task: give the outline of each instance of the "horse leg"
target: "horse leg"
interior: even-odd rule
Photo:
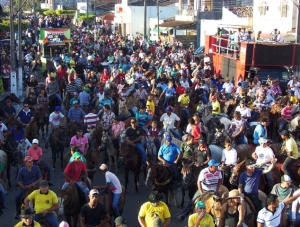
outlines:
[[[107,155],[109,156],[109,171],[111,171],[112,162],[112,158],[111,155]]]
[[[127,191],[128,179],[128,177],[129,171],[125,169],[124,173],[125,179],[125,191]]]
[[[183,208],[184,200],[185,194],[185,190],[182,186],[181,191],[182,189],[182,198],[180,207]]]
[[[118,173],[117,162],[117,155],[114,155],[114,159],[115,169],[116,173]]]
[[[164,192],[166,199],[166,204],[169,205],[170,203],[170,190],[169,189],[165,191]]]
[[[138,192],[138,185],[139,175],[139,171],[135,171],[134,175],[134,179],[135,187],[136,192]]]
[[[74,225],[72,226],[77,227],[78,225],[78,214],[77,214],[73,216]]]
[[[176,191],[176,189],[174,189],[174,191],[173,189],[171,194],[173,197],[174,203],[177,208],[179,208],[177,200]]]
[[[52,164],[53,164],[52,168],[53,166],[52,170],[55,171],[55,167],[56,157],[56,153],[52,148]]]
[[[10,176],[11,162],[9,157],[7,160],[7,161],[6,177],[7,177],[9,189],[10,188],[12,187],[11,183]]]
[[[63,167],[63,159],[64,147],[62,147],[60,151],[60,158],[61,170],[65,169]]]

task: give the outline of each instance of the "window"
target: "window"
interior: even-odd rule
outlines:
[[[202,0],[201,2],[201,6],[200,7],[201,11],[211,11],[212,9],[212,0]]]
[[[267,6],[259,6],[260,16],[265,16],[267,11],[269,10],[269,7]]]
[[[287,17],[288,5],[282,5],[281,8],[281,17]]]

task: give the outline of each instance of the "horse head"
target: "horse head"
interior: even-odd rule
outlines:
[[[13,93],[10,94],[10,95],[5,98],[8,99],[9,99],[13,102],[20,104],[21,102],[21,100]]]
[[[145,184],[147,186],[150,180],[152,183],[155,179],[156,175],[156,170],[155,165],[157,164],[152,165],[151,163],[148,167],[146,179]]]
[[[91,149],[91,156],[95,164],[98,165],[101,163],[101,154],[99,150],[97,149]]]
[[[109,139],[108,132],[103,132],[102,139],[101,137],[101,142],[100,149],[104,149],[108,147],[109,143]]]
[[[241,174],[246,170],[245,161],[245,160],[241,162],[233,167],[231,176],[229,180],[229,182],[233,185],[238,186],[238,181]]]
[[[73,197],[76,195],[76,188],[75,184],[69,184],[69,186],[65,189],[59,189],[58,187],[58,192],[59,196],[63,201],[63,203],[64,209],[71,206],[72,204]]]
[[[126,141],[126,130],[123,130],[120,135],[120,141],[121,143],[125,143]]]

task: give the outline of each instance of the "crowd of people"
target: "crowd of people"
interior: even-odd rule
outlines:
[[[69,225],[64,222],[59,224],[53,212],[58,210],[58,199],[56,194],[48,188],[51,184],[51,170],[43,158],[43,152],[38,139],[28,140],[25,127],[35,121],[34,113],[40,109],[55,104],[49,115],[49,131],[45,141],[45,148],[49,148],[51,135],[58,128],[73,123],[77,124],[76,135],[72,135],[69,145],[73,151],[70,161],[62,172],[65,180],[62,190],[75,183],[82,189],[86,201],[80,212],[80,226],[104,226],[111,218],[106,209],[97,202],[98,196],[110,189],[113,193],[112,207],[116,218],[115,222],[116,226],[127,226],[118,209],[118,204],[122,191],[120,182],[116,175],[109,171],[106,163],[99,166],[106,179],[106,186],[90,186],[87,180],[87,172],[84,156],[90,148],[89,139],[89,131],[98,126],[112,138],[116,149],[120,149],[120,136],[125,129],[125,142],[139,150],[143,169],[147,168],[148,162],[142,136],[154,137],[158,150],[157,160],[172,169],[175,189],[181,180],[179,168],[182,159],[192,160],[193,164],[201,169],[197,182],[197,191],[178,219],[182,221],[188,217],[188,226],[215,226],[214,220],[206,211],[205,201],[195,201],[203,193],[212,192],[218,195],[221,184],[226,177],[225,170],[230,170],[240,162],[245,161],[246,170],[239,178],[237,189],[231,191],[223,206],[218,226],[243,226],[245,219],[244,195],[249,197],[257,211],[257,226],[280,226],[281,211],[285,209],[292,224],[297,227],[300,223],[300,217],[297,208],[299,194],[289,167],[298,160],[298,148],[295,140],[286,128],[292,119],[292,112],[297,110],[300,96],[298,79],[294,76],[288,84],[289,95],[287,105],[281,110],[281,120],[278,130],[284,143],[283,150],[287,155],[283,165],[284,174],[281,178],[281,183],[273,185],[271,172],[277,161],[268,140],[271,136],[268,132],[269,118],[260,119],[253,132],[253,143],[255,147],[251,158],[239,161],[233,142],[237,145],[248,143],[246,136],[247,124],[257,120],[262,111],[268,109],[283,92],[278,80],[272,80],[271,76],[263,83],[257,74],[254,78],[244,78],[240,76],[235,86],[230,77],[223,78],[220,72],[214,72],[209,55],[197,62],[194,58],[192,49],[184,48],[181,42],[174,39],[172,43],[152,42],[143,38],[130,35],[124,37],[117,33],[108,33],[97,25],[90,28],[80,26],[71,29],[73,43],[69,54],[66,49],[55,59],[48,59],[45,72],[41,72],[41,63],[36,57],[37,49],[35,44],[27,43],[23,45],[26,72],[30,75],[26,85],[26,97],[21,111],[17,112],[8,98],[4,110],[5,118],[17,120],[7,128],[0,117],[0,142],[4,143],[11,134],[24,159],[25,166],[20,169],[17,179],[20,188],[15,197],[16,212],[15,217],[23,220],[15,226],[41,226],[37,223],[42,217],[53,227]],[[230,139],[226,139],[223,147],[221,160],[212,159],[212,152],[209,148],[208,135],[198,104],[202,106],[211,105],[211,116],[223,116],[224,104],[233,98],[238,104],[234,110],[231,122],[227,129]],[[147,202],[142,205],[138,215],[138,222],[142,227],[157,226],[171,226],[171,214],[160,193],[152,190]],[[60,27],[69,25],[69,18],[56,18],[39,16],[39,27]],[[266,174],[268,195],[265,208],[258,196],[259,179]],[[36,163],[47,168],[49,182],[42,180],[41,172]],[[21,210],[21,198],[29,187],[36,189],[24,199],[25,208]],[[0,185],[0,207],[5,208],[5,189]],[[38,90],[38,79],[43,74],[46,87]],[[2,54],[6,69],[3,73],[9,73],[9,63]],[[188,212],[194,205],[196,213],[188,216]],[[29,201],[34,201],[34,211],[30,209]],[[60,94],[60,88],[64,84],[65,94]],[[179,146],[174,143],[175,139],[182,141]],[[126,119],[130,119],[129,125],[125,126]],[[177,111],[179,106],[183,113]]]

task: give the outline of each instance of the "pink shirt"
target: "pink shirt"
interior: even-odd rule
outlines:
[[[28,150],[27,155],[32,157],[34,159],[32,160],[38,161],[42,156],[42,149],[41,147],[37,147],[36,151],[33,147],[30,147]]]
[[[81,138],[77,138],[77,136],[74,136],[71,138],[70,145],[75,146],[77,146],[82,153],[85,151],[85,147],[87,143],[88,145],[88,139],[87,137],[83,135],[83,137]],[[80,145],[81,143],[81,147]]]
[[[124,122],[120,121],[118,124],[114,123],[112,125],[112,129],[113,135],[120,135],[121,132],[125,129],[125,125]]]

